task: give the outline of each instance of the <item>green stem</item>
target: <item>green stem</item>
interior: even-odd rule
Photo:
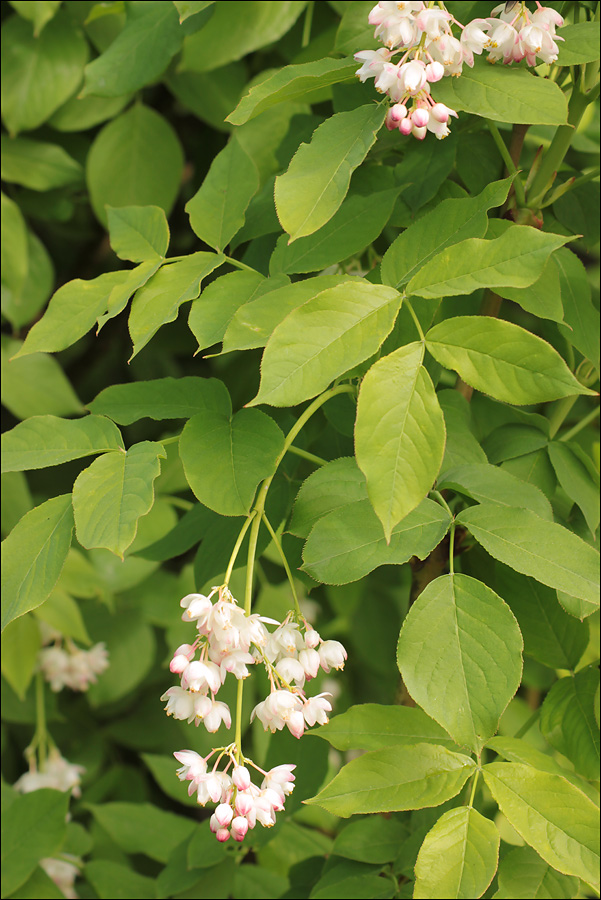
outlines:
[[[409,300],[405,299],[404,303],[411,315],[418,331],[421,341],[425,342],[425,336],[422,328],[418,318]]]
[[[523,185],[519,176],[518,170],[504,141],[495,123],[487,119],[487,125],[499,152],[504,161],[508,173],[515,175],[513,185],[518,204],[521,208],[526,205],[526,200]]]
[[[450,525],[449,534],[449,567],[450,575],[453,576],[454,574],[454,554],[455,536],[455,532],[456,526],[454,518]]]
[[[244,608],[246,615],[250,615],[252,603],[252,593],[256,550],[262,515],[265,501],[266,493],[261,495],[253,511],[256,515],[253,516],[249,539],[249,546],[248,550]]]
[[[36,727],[31,746],[37,749],[39,768],[43,769],[46,761],[47,749],[47,737],[44,692],[44,680],[42,672],[36,672]]]
[[[288,451],[298,456],[319,466],[327,465],[327,460],[324,459],[314,454],[300,448],[291,445],[288,449]]]
[[[224,579],[224,585],[227,586],[231,577],[237,556],[247,531],[255,515],[254,509],[249,515],[243,525],[237,539],[230,558]]]
[[[183,498],[178,497],[174,495],[168,495],[164,498],[173,506],[181,509],[185,511],[189,511],[196,505],[192,502]]]
[[[450,507],[445,499],[439,491],[433,490],[430,492],[430,496],[434,499],[448,512],[451,517],[453,517],[453,513]]]
[[[475,795],[480,773],[479,768],[475,773],[473,777],[472,787],[468,805],[469,808],[473,808],[474,798],[475,800]]]
[[[558,439],[561,441],[569,441],[598,417],[601,409],[598,406],[567,432]]]
[[[302,39],[302,48],[307,47],[310,41],[313,15],[315,5],[314,0],[308,3],[304,21]]]
[[[299,418],[286,437],[283,449],[277,459],[274,468],[274,475],[286,453],[291,447],[295,438],[315,412],[326,402],[333,397],[343,393],[355,393],[355,386],[348,384],[342,384],[331,388],[316,398],[306,409]],[[273,477],[273,474],[267,481],[269,482],[268,487]]]
[[[573,396],[564,398],[558,402],[549,420],[549,436],[551,439],[555,436],[577,400],[579,396]]]
[[[300,616],[301,612],[295,585],[289,565],[281,544],[265,513],[263,511],[262,517],[282,560],[291,589],[295,605],[296,612]]]
[[[540,716],[540,708],[538,708],[517,732],[514,736],[515,739],[519,739],[523,737],[537,721]]]
[[[161,442],[164,446],[176,443],[180,440],[181,434],[177,435],[160,439],[160,444]]]
[[[543,158],[541,165],[534,179],[529,193],[528,204],[530,208],[535,209],[539,208],[543,201],[544,197],[563,161],[570,147],[576,129],[588,105],[590,98],[574,86],[569,105],[568,124],[559,126],[553,139]]]
[[[239,679],[237,686],[236,715],[235,746],[236,763],[240,764],[240,760],[242,753],[242,707],[243,701],[244,679]]]
[[[237,268],[257,274],[257,270],[246,264],[241,261],[229,256],[225,256],[225,261]]]

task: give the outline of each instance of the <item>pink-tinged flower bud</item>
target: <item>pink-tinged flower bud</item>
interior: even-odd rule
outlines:
[[[318,651],[314,649],[301,650],[299,654],[299,662],[303,668],[307,678],[313,678],[317,676],[320,666],[320,659]]]
[[[399,122],[407,116],[407,109],[405,105],[401,103],[394,104],[389,113],[394,122],[398,125]],[[308,631],[305,638],[305,642],[308,648],[313,649],[319,645],[321,639],[317,634],[317,641],[309,642],[309,636],[313,633]]]
[[[420,127],[414,126],[412,129],[412,135],[419,140],[423,140],[426,136],[427,132],[427,126]]]
[[[429,120],[430,114],[425,108],[421,107],[414,110],[412,114],[412,121],[414,126],[420,128],[426,126]]]
[[[229,804],[221,803],[216,807],[214,816],[219,824],[219,826],[225,828],[231,823],[233,816],[233,812],[232,808]]]
[[[297,738],[300,738],[303,734],[305,726],[305,721],[301,710],[291,712],[286,723],[291,734]]]
[[[181,674],[189,664],[190,660],[186,655],[182,654],[176,654],[170,662],[169,667],[170,671],[175,674]]]
[[[435,61],[426,65],[426,78],[429,83],[434,83],[440,81],[444,77],[445,71],[444,67],[439,61]]]
[[[412,125],[411,117],[409,115],[407,118],[403,119],[400,123],[398,127],[399,132],[404,135],[410,134],[413,126]]]
[[[446,123],[450,116],[459,117],[456,111],[448,107],[442,103],[436,103],[430,111],[433,118],[442,123]]]
[[[254,807],[254,800],[250,794],[243,792],[239,792],[236,797],[235,804],[237,815],[247,817]]]
[[[226,842],[230,836],[230,832],[226,829],[219,829],[216,833],[216,837],[219,842]]]
[[[234,768],[232,775],[232,780],[234,784],[239,790],[244,791],[250,787],[251,781],[250,773],[246,767],[242,766],[238,766]]]
[[[209,823],[209,827],[212,832],[215,833],[220,830],[220,825],[218,819],[214,813],[210,818]]]
[[[233,818],[231,825],[231,834],[234,840],[241,842],[244,838],[248,830],[248,822],[246,818],[241,816]]]

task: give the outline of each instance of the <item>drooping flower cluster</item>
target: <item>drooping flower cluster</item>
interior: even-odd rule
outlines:
[[[275,824],[275,814],[284,808],[285,797],[291,793],[294,787],[294,765],[280,765],[266,772],[250,760],[244,760],[264,776],[260,787],[251,782],[251,775],[246,765],[237,763],[234,744],[220,751],[214,750],[205,758],[193,751],[185,750],[173,754],[182,765],[177,771],[178,779],[190,781],[188,792],[191,797],[196,791],[198,803],[203,806],[209,801],[218,804],[210,820],[210,827],[219,841],[224,842],[230,837],[239,842],[243,840],[248,830],[254,828],[257,823],[268,828]],[[215,753],[219,754],[212,768],[207,767],[209,760]],[[218,766],[224,757],[226,761],[225,767],[219,771]]]
[[[448,75],[460,76],[464,62],[472,68],[475,56],[489,50],[488,59],[492,62],[502,59],[505,64],[526,59],[528,65],[537,65],[536,58],[546,63],[555,62],[558,54],[556,28],[563,24],[563,18],[552,9],[543,7],[537,1],[537,10],[532,15],[521,1],[518,12],[505,13],[505,2],[495,8],[488,19],[475,19],[464,27],[440,3],[436,6],[422,2],[396,2],[392,0],[381,0],[369,13],[368,22],[376,27],[374,37],[384,43],[386,47],[373,51],[360,51],[354,57],[363,64],[356,73],[362,82],[374,77],[376,90],[389,96],[392,103],[386,118],[386,128],[423,140],[429,130],[440,140],[450,133],[448,122],[458,112],[433,99],[430,86]],[[453,25],[462,30],[459,39],[453,33]],[[394,63],[393,58],[398,52],[403,55]]]
[[[73,796],[77,798],[81,795],[80,787],[81,775],[86,771],[84,767],[71,763],[64,759],[57,749],[53,747],[45,761],[36,767],[32,758],[30,765],[30,770],[22,775],[13,786],[15,790],[25,794],[44,788],[49,788],[65,792],[72,790]]]
[[[42,630],[42,638],[44,645],[38,655],[38,667],[53,691],[57,692],[67,687],[75,691],[86,691],[108,667],[108,654],[104,643],[98,643],[89,650],[85,650],[77,646],[71,639],[64,639],[59,632],[44,626]]]
[[[266,729],[273,732],[287,727],[295,737],[300,738],[306,727],[325,723],[332,708],[324,693],[308,698],[304,692],[305,683],[315,677],[320,669],[342,668],[348,654],[338,641],[324,641],[304,617],[290,613],[282,623],[241,609],[227,587],[214,587],[209,595],[189,594],[181,600],[184,621],[195,622],[198,634],[193,643],[179,646],[170,663],[170,670],[180,676],[180,685],[169,688],[162,696],[167,714],[199,725],[201,721],[210,733],[217,731],[221,724],[231,728],[231,714],[227,704],[215,698],[229,673],[239,680],[249,677],[249,667],[261,663],[267,672],[271,688],[269,695],[254,708],[251,718],[257,717]],[[267,773],[248,760],[265,777],[260,788],[252,783],[239,748],[232,744],[213,751],[205,759],[188,750],[173,754],[184,766],[177,772],[180,780],[190,780],[189,793],[197,792],[198,802],[203,805],[210,800],[219,805],[210,823],[219,840],[226,840],[230,834],[237,840],[242,840],[246,831],[258,822],[267,826],[274,824],[276,812],[283,809],[285,796],[292,791],[294,779],[291,765],[279,766]],[[210,773],[206,763],[215,752],[219,755]],[[217,769],[223,757],[228,761],[224,770]],[[276,625],[271,634],[265,624]]]
[[[21,793],[26,794],[45,788],[66,792],[70,791],[75,798],[81,796],[80,783],[82,774],[86,771],[85,767],[71,763],[63,757],[55,747],[49,751],[47,758],[36,767],[34,755],[30,755],[30,770],[21,776],[13,785],[14,789]],[[78,896],[74,889],[74,883],[83,865],[81,858],[68,854],[63,854],[63,858],[42,858],[39,863],[46,873],[69,900],[77,900]]]

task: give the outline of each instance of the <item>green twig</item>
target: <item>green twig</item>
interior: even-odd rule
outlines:
[[[263,520],[269,532],[281,558],[291,589],[295,605],[296,612],[300,616],[301,612],[293,576],[286,557],[281,544],[275,532],[267,518],[264,511],[262,515]]]
[[[561,441],[569,441],[582,430],[585,428],[599,416],[600,411],[600,407],[598,406],[579,422],[575,425],[567,432],[558,439]]]
[[[303,28],[302,40],[301,42],[302,48],[307,47],[310,41],[311,32],[313,15],[315,5],[314,0],[308,3],[306,10]]]
[[[405,299],[404,303],[411,315],[418,331],[421,341],[425,342],[425,336],[422,328],[418,318],[409,300]]]
[[[224,579],[224,585],[227,586],[231,577],[237,556],[247,531],[253,519],[256,514],[254,509],[249,515],[243,525],[237,539],[230,558]]]
[[[523,737],[537,721],[540,716],[540,707],[539,707],[516,733],[514,736],[515,739],[519,739]]]
[[[525,207],[526,201],[523,185],[519,176],[519,173],[508,149],[495,123],[487,119],[487,125],[499,152],[505,164],[508,174],[515,175],[513,185],[515,192],[517,202],[520,207]]]
[[[293,445],[290,445],[288,449],[289,452],[302,458],[319,466],[323,466],[327,464],[327,460],[324,459],[314,454]]]

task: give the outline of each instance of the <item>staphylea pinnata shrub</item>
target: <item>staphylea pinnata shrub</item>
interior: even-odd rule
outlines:
[[[65,3],[2,4],[2,490],[3,897],[598,897],[598,848],[599,216],[599,3],[452,2]]]

